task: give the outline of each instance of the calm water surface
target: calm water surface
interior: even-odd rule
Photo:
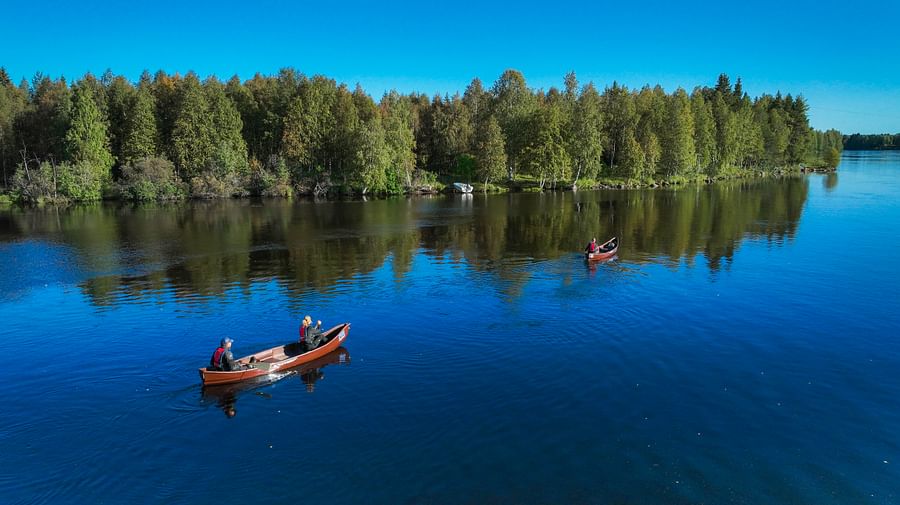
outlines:
[[[137,207],[105,206],[56,210],[0,210],[0,344],[8,371],[0,386],[0,502],[5,504],[140,503],[196,504],[249,499],[263,503],[551,503],[568,504],[795,503],[799,504],[900,503],[900,237],[900,153],[845,153],[839,173],[686,189],[428,198],[362,202],[303,203],[238,201]],[[327,324],[353,323],[345,349],[314,365],[249,388],[202,391],[197,374],[223,335],[232,336],[239,356],[294,339],[299,319],[307,313]],[[588,239],[620,236],[618,260],[588,268],[577,252]]]

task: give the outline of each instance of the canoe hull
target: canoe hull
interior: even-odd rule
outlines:
[[[289,348],[291,344],[268,349],[239,359],[239,363],[248,363],[251,357],[255,357],[261,367],[234,371],[220,371],[208,370],[204,367],[199,369],[199,375],[204,386],[218,385],[235,383],[281,371],[311,362],[327,355],[341,346],[347,338],[350,328],[349,322],[335,326],[324,333],[331,337],[325,344],[315,349],[301,354],[291,355]]]

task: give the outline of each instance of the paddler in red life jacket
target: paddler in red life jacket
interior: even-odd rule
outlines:
[[[597,252],[598,248],[597,247],[596,238],[593,238],[591,242],[586,246],[585,251],[590,254],[593,253]]]
[[[226,337],[221,340],[220,345],[215,351],[211,358],[209,369],[217,371],[231,371],[243,369],[244,365],[235,362],[231,349],[233,341],[231,338]]]

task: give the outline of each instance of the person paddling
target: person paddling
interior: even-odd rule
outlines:
[[[300,342],[304,343],[306,351],[316,349],[321,343],[322,338],[321,321],[319,320],[315,326],[312,326],[312,321],[311,316],[306,315],[302,323],[300,329]]]
[[[597,239],[593,238],[591,242],[586,246],[585,251],[590,254],[597,252]]]

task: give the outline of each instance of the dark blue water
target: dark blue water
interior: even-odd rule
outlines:
[[[241,201],[137,207],[110,206],[0,211],[0,348],[6,358],[6,378],[0,385],[0,503],[213,503],[248,500],[264,503],[748,503],[900,503],[900,282],[898,223],[900,219],[900,153],[846,153],[837,174],[743,182],[677,190],[589,192],[334,202]],[[237,356],[294,339],[300,318],[307,313],[326,324],[353,323],[344,351],[314,366],[244,389],[202,391],[197,374],[224,334],[234,338]],[[577,252],[593,236],[602,239],[620,236],[618,260],[588,268]]]

